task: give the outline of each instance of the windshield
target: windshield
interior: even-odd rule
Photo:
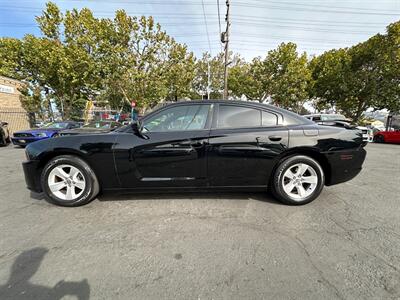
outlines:
[[[347,120],[345,116],[338,114],[332,114],[330,115],[321,115],[321,120],[324,121],[340,120],[345,121]]]
[[[69,123],[65,122],[52,122],[50,123],[49,123],[43,126],[42,128],[49,128],[64,129],[68,127]]]
[[[91,122],[83,126],[85,128],[100,128],[107,129],[111,128],[112,124],[111,122]]]

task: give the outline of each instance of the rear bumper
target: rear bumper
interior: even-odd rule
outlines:
[[[39,161],[32,160],[30,161],[24,161],[22,164],[23,169],[25,178],[25,183],[26,181],[27,188],[35,192],[39,193],[42,191],[40,182],[40,178],[38,173],[39,167]]]
[[[49,138],[50,137],[12,137],[11,139],[13,144],[15,145],[24,146],[28,144],[33,142],[38,141]]]
[[[362,165],[365,159],[366,155],[366,150],[361,146],[358,150],[349,150],[337,151],[329,153],[325,153],[327,158],[331,169],[330,176],[327,176],[326,185],[332,185],[348,181],[354,178],[360,173],[362,169]]]

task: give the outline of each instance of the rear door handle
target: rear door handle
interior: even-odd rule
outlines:
[[[270,139],[268,140],[275,141],[279,141],[283,138],[282,137],[277,135],[273,135],[268,137]]]

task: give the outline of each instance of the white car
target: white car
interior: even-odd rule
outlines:
[[[351,126],[349,121],[345,116],[338,114],[312,114],[308,115],[303,116],[317,123],[318,124],[331,126],[342,127]],[[355,126],[355,128],[359,129],[362,133],[363,141],[370,142],[374,141],[373,140],[373,131],[370,129],[366,127],[362,126]]]
[[[373,133],[372,129],[371,129],[367,127],[361,126],[357,126],[356,128],[360,130],[361,130],[364,142],[365,141],[372,142],[373,140]]]

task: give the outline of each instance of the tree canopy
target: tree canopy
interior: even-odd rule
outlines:
[[[92,100],[118,110],[127,110],[131,101],[135,101],[140,109],[145,109],[165,100],[174,101],[184,98],[192,99],[197,98],[222,98],[223,88],[224,57],[221,52],[213,57],[207,52],[197,59],[187,46],[175,41],[173,37],[169,36],[152,17],[130,16],[123,10],[116,11],[114,18],[96,18],[89,9],[75,9],[62,13],[54,3],[49,2],[40,16],[36,18],[42,36],[27,35],[21,39],[0,37],[0,74],[27,82],[21,96],[21,102],[27,110],[35,112],[44,117],[51,109],[53,102],[66,118],[80,118],[87,100]],[[389,25],[385,34],[377,34],[366,41],[352,47],[327,51],[319,56],[309,58],[306,53],[299,53],[295,43],[283,43],[262,57],[257,57],[248,62],[235,53],[229,53],[229,73],[228,82],[230,98],[235,99],[242,98],[268,102],[300,113],[306,101],[312,101],[318,109],[333,108],[356,121],[360,119],[364,111],[369,108],[400,111],[400,25],[400,21]]]

